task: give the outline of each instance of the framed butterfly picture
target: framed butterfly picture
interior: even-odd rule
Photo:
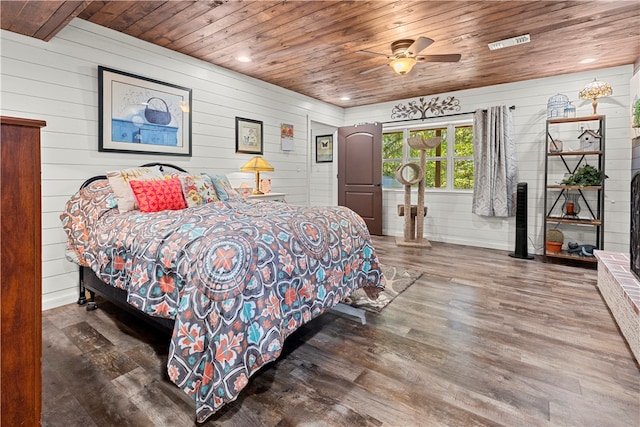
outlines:
[[[320,135],[316,137],[316,163],[329,163],[333,162],[333,135]]]

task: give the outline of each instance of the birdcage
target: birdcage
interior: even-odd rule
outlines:
[[[569,98],[565,95],[561,94],[557,94],[549,98],[547,105],[547,119],[558,118],[562,118],[566,117],[565,109],[569,104]]]

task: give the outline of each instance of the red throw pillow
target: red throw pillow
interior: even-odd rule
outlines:
[[[132,189],[141,212],[156,212],[166,210],[178,210],[186,208],[186,203],[182,194],[181,184],[179,178],[173,178],[164,180],[148,181],[131,180],[129,183]]]

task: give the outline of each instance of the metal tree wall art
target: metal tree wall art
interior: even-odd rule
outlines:
[[[424,97],[419,98],[419,101],[410,101],[407,105],[399,104],[393,108],[391,116],[392,119],[425,119],[429,111],[435,116],[446,113],[444,112],[459,111],[460,109],[460,101],[454,97],[450,96],[440,101],[439,97],[432,98],[429,102],[425,103]],[[414,117],[419,113],[420,113],[420,117]]]

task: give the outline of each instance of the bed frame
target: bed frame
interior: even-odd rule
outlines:
[[[91,269],[87,267],[80,266],[79,271],[79,298],[77,302],[80,306],[87,304],[86,311],[92,311],[98,308],[95,298],[96,293],[103,297],[127,312],[152,325],[161,329],[172,331],[175,320],[150,316],[136,309],[127,302],[127,294],[124,290],[110,286],[99,279]],[[331,309],[358,318],[363,325],[366,323],[365,311],[342,303],[339,303]],[[187,173],[187,171],[175,165],[155,162],[142,165],[141,167],[146,167],[159,166],[162,171],[177,171]],[[81,185],[81,189],[85,187],[96,180],[107,179],[107,175],[99,175],[88,179]],[[88,291],[90,298],[85,297]]]
[[[86,306],[86,311],[92,311],[98,308],[95,298],[96,293],[103,297],[125,311],[150,324],[161,329],[170,331],[173,330],[174,320],[165,318],[150,316],[136,309],[127,302],[127,294],[124,290],[110,286],[99,279],[91,269],[80,265],[79,272],[79,297],[77,304]],[[142,165],[141,167],[146,167],[159,166],[162,172],[178,171],[179,172],[188,172],[177,166],[169,164],[155,162]],[[81,189],[95,181],[103,179],[107,179],[107,175],[99,175],[88,179],[81,185]],[[87,291],[90,297],[87,299]]]

